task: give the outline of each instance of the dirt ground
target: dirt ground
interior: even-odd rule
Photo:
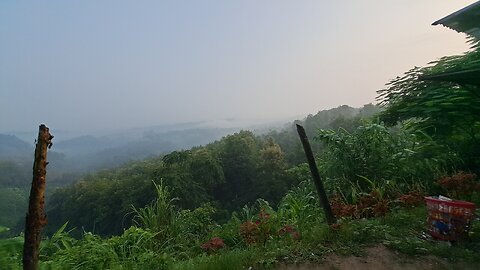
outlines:
[[[461,270],[480,269],[480,265],[476,265],[461,263],[451,263],[434,256],[430,256],[414,258],[403,255],[388,249],[382,245],[371,247],[366,249],[366,255],[361,257],[351,256],[344,257],[337,255],[328,255],[323,263],[315,264],[289,265],[282,265],[276,268],[279,270],[395,270],[399,269],[406,270],[439,270],[448,269]]]

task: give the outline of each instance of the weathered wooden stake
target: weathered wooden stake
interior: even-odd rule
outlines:
[[[318,170],[307,136],[303,127],[297,124],[296,127],[305,152],[310,169],[312,175],[313,181],[316,187],[319,196],[320,202],[324,210],[327,222],[330,225],[336,223],[335,217],[333,213],[321,179]]]
[[[23,269],[32,270],[38,269],[39,252],[39,248],[41,240],[41,232],[47,221],[44,210],[45,198],[46,175],[47,155],[47,151],[52,145],[51,141],[53,137],[49,132],[49,128],[43,124],[39,126],[39,132],[35,150],[35,155],[33,167],[33,177],[30,194],[28,212],[26,216],[23,256]]]

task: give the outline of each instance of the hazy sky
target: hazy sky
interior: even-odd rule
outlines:
[[[375,101],[376,91],[391,79],[416,65],[423,65],[442,56],[461,53],[468,49],[464,35],[431,23],[473,2],[460,0],[425,0],[261,1],[56,1],[25,1],[1,0],[0,5],[0,133],[15,130],[35,130],[39,123],[44,122],[53,129],[83,130],[116,129],[180,122],[229,118],[279,118],[307,114],[344,104],[356,106]]]

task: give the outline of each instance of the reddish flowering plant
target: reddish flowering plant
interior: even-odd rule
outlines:
[[[240,225],[240,233],[245,243],[248,245],[259,243],[265,244],[268,239],[272,233],[272,228],[271,215],[263,208],[261,208],[257,216],[253,222],[249,220]]]
[[[209,252],[214,252],[225,247],[224,240],[218,237],[214,237],[210,239],[210,240],[203,244],[201,246],[202,249]]]
[[[421,205],[424,201],[424,197],[420,192],[416,191],[412,191],[402,195],[397,199],[402,203],[403,206],[408,207],[413,207]]]
[[[330,201],[331,207],[333,212],[336,217],[355,217],[357,214],[357,205],[347,204],[338,196],[336,196],[330,199]]]
[[[279,229],[278,234],[280,235],[284,235],[288,233],[291,233],[295,231],[294,227],[290,225],[284,225],[283,227]]]
[[[293,226],[289,225],[284,225],[283,227],[278,230],[277,234],[280,236],[290,235],[294,240],[298,240],[300,239],[300,235],[299,233]]]
[[[272,233],[272,222],[270,218],[270,214],[266,212],[265,208],[261,208],[258,217],[256,224],[257,223],[259,231],[258,237],[258,242],[264,243],[263,244],[264,246],[266,242],[270,237]]]
[[[259,213],[258,216],[258,221],[265,221],[270,219],[270,214],[266,213],[265,209],[263,208],[262,208]]]
[[[247,245],[250,245],[256,243],[259,233],[259,228],[257,223],[254,223],[250,221],[246,221],[240,225],[240,233],[244,241]]]
[[[331,198],[331,204],[332,210],[335,216],[340,217],[363,218],[367,218],[377,216],[384,216],[390,209],[390,202],[387,198],[382,198],[377,192],[373,191],[371,193],[362,195],[358,199],[356,204],[346,204],[339,196]]]
[[[477,175],[472,173],[466,173],[461,171],[453,175],[444,177],[438,180],[438,184],[446,191],[447,191],[448,195],[457,199],[462,199],[471,195],[473,192],[480,191],[480,182],[476,181]]]

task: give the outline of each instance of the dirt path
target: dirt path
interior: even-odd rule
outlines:
[[[446,269],[461,270],[480,269],[480,266],[476,265],[460,263],[452,263],[433,256],[429,256],[416,258],[408,257],[390,250],[381,245],[379,246],[371,247],[366,249],[366,255],[361,257],[351,256],[344,257],[337,255],[330,255],[326,257],[324,262],[319,264],[287,265],[283,265],[276,268],[279,270],[360,270],[395,270],[399,269],[406,270],[441,270]]]

